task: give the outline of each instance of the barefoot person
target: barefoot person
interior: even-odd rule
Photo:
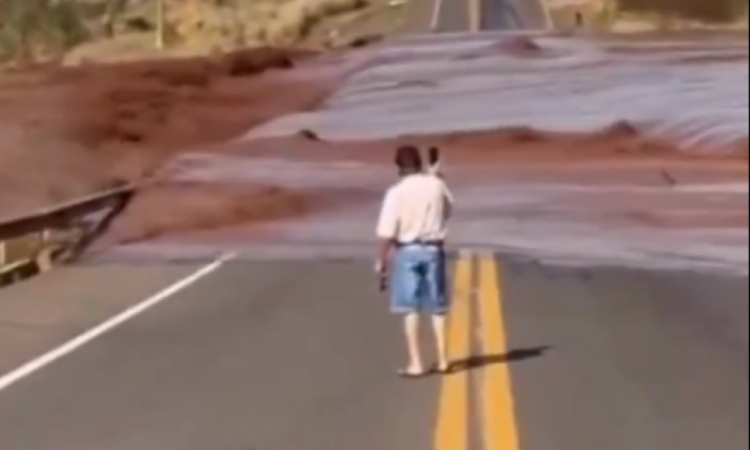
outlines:
[[[402,146],[397,149],[395,160],[401,179],[388,190],[384,198],[377,228],[377,236],[382,242],[376,269],[382,276],[387,277],[391,300],[391,311],[404,316],[405,335],[409,359],[408,364],[400,370],[400,375],[407,377],[419,377],[427,374],[419,342],[420,312],[431,316],[438,356],[436,370],[442,373],[448,372],[449,366],[446,349],[446,317],[449,307],[446,291],[446,266],[443,246],[453,202],[452,197],[444,181],[434,174],[425,172],[419,150],[411,146]]]

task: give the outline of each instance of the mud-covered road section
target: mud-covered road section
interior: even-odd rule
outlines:
[[[729,35],[671,36],[651,39],[595,39],[529,32],[411,36],[335,55],[259,50],[214,60],[148,63],[7,76],[0,94],[0,105],[16,123],[26,123],[25,146],[4,145],[1,183],[0,204],[6,211],[54,201],[122,179],[155,179],[115,224],[101,247],[126,244],[108,255],[148,255],[169,257],[241,247],[247,255],[345,256],[368,250],[379,197],[395,175],[390,165],[393,148],[402,142],[442,148],[445,169],[461,205],[452,235],[456,244],[576,260],[594,257],[617,263],[683,263],[723,269],[747,267],[748,41]],[[51,145],[28,145],[50,135]]]
[[[394,148],[402,142],[442,148],[445,172],[460,204],[451,234],[455,246],[478,247],[573,262],[746,271],[748,260],[747,42],[732,35],[664,36],[649,40],[605,38],[596,39],[532,33],[487,33],[406,38],[360,52],[358,56],[368,61],[315,110],[280,117],[250,131],[244,138],[175,159],[165,170],[184,182],[271,183],[315,195],[337,194],[345,207],[311,214],[293,221],[276,221],[261,227],[232,223],[213,231],[169,236],[120,249],[118,254],[136,257],[151,255],[178,257],[225,248],[242,249],[248,255],[307,257],[343,257],[371,252],[372,225],[383,190],[395,178],[390,159]]]

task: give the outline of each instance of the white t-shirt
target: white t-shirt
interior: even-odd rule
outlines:
[[[435,175],[427,174],[413,174],[403,178],[389,189],[384,198],[376,232],[378,238],[385,239],[394,239],[399,242],[406,243],[417,241],[440,241],[445,239],[447,234],[447,223],[453,209],[453,197],[444,181]]]

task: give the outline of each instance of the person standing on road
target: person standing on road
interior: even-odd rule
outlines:
[[[435,369],[440,373],[448,373],[449,367],[446,345],[446,317],[449,310],[449,300],[446,293],[447,277],[444,244],[447,234],[447,224],[453,208],[453,198],[445,182],[437,175],[425,170],[419,150],[412,146],[401,146],[396,151],[395,162],[400,174],[400,180],[388,190],[384,198],[377,226],[376,234],[381,241],[380,253],[376,265],[376,271],[388,281],[392,312],[404,316],[405,334],[409,361],[407,366],[398,371],[401,376],[409,378],[421,377],[430,373],[424,367],[419,340],[420,313],[431,314],[438,359]]]

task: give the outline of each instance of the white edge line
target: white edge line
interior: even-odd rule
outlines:
[[[110,331],[161,303],[219,269],[227,262],[234,258],[236,254],[225,254],[212,263],[162,290],[151,297],[119,314],[62,345],[14,370],[0,378],[0,393],[14,384],[35,373]]]

